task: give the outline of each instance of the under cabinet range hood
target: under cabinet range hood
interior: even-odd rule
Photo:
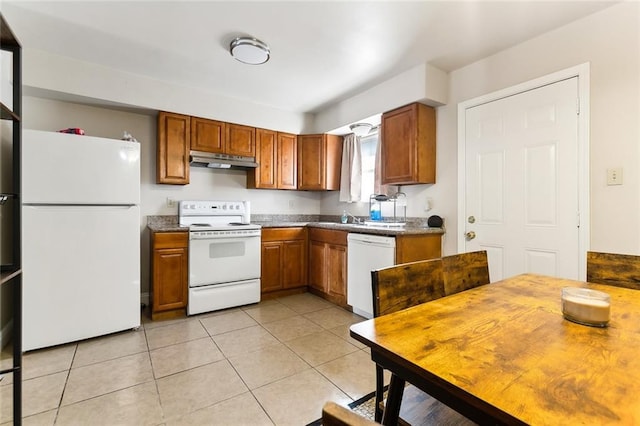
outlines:
[[[254,168],[258,167],[258,163],[255,162],[255,157],[248,157],[215,153],[196,151],[190,151],[190,164],[194,166],[214,168],[224,169],[229,168]]]

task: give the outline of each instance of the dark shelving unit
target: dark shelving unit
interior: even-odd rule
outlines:
[[[21,258],[21,175],[20,171],[21,163],[21,136],[22,90],[21,75],[22,63],[21,46],[6,22],[2,14],[0,14],[0,49],[12,53],[12,109],[0,102],[0,119],[12,122],[12,187],[11,191],[0,194],[0,208],[11,208],[13,233],[11,234],[12,260],[11,264],[3,265],[0,274],[0,286],[13,286],[12,291],[13,300],[12,305],[13,327],[12,334],[13,356],[13,367],[0,371],[0,375],[9,373],[13,373],[13,425],[20,425],[22,417],[22,281]]]

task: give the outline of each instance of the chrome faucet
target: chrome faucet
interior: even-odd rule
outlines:
[[[348,216],[350,216],[353,220],[353,222],[351,223],[362,224],[362,220],[359,218],[355,216],[348,212],[346,212]]]

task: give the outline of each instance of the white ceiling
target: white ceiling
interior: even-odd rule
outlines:
[[[454,70],[487,56],[612,5],[612,1],[381,1],[371,2],[349,1],[194,1],[29,1],[1,0],[2,12],[25,48],[34,48],[181,85],[205,89],[212,92],[293,112],[315,112],[377,84],[416,65],[426,63],[446,71]],[[265,65],[245,65],[233,59],[228,52],[229,42],[238,35],[251,35],[267,43],[271,49],[271,58]]]

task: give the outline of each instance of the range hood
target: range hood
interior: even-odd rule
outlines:
[[[194,166],[214,168],[224,169],[229,168],[254,168],[258,167],[258,163],[255,162],[255,157],[248,157],[206,152],[198,151],[190,151],[190,164]]]

